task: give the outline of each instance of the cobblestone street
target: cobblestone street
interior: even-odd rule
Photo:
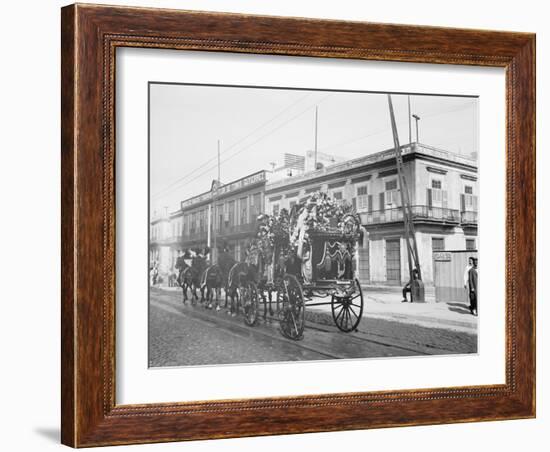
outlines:
[[[253,327],[246,326],[241,316],[231,317],[224,309],[218,312],[206,309],[201,305],[192,306],[181,302],[181,291],[151,289],[149,320],[149,365],[153,367],[285,361],[410,356],[475,353],[477,349],[477,337],[475,329],[467,331],[461,327],[455,328],[452,323],[446,328],[429,327],[414,323],[381,318],[380,312],[371,317],[367,308],[357,332],[344,334],[324,319],[321,311],[311,311],[306,319],[306,327],[303,340],[293,341],[282,336],[278,330],[278,323],[275,319],[261,320]]]

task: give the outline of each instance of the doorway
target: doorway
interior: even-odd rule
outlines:
[[[391,284],[400,285],[401,281],[401,268],[400,243],[400,239],[386,239],[386,277],[387,283]]]

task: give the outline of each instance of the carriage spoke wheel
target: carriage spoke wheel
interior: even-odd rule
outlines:
[[[358,280],[356,278],[353,282],[352,290],[349,290],[346,295],[333,295],[331,304],[332,310],[332,314],[334,322],[339,329],[344,332],[349,332],[356,331],[362,317],[364,301],[362,291]]]
[[[282,309],[280,315],[280,326],[281,332],[284,336],[293,340],[298,340],[302,339],[305,326],[305,308],[304,297],[301,285],[293,275],[286,275],[283,281],[284,291],[282,298]]]
[[[244,322],[249,326],[253,326],[257,323],[258,317],[258,291],[256,286],[254,282],[249,282],[247,285],[241,288],[242,302],[244,313]]]

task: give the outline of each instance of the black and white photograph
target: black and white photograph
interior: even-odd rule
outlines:
[[[149,210],[148,271],[148,364],[150,368],[214,365],[476,354],[478,350],[478,322],[483,302],[478,300],[479,138],[478,96],[425,93],[326,90],[283,87],[191,84],[151,81],[148,85]]]

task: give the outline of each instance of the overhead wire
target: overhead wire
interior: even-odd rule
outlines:
[[[238,155],[277,131],[289,123],[301,116],[305,113],[326,100],[332,94],[328,94],[318,101],[306,108],[271,130],[239,150],[220,162],[220,164],[225,163],[237,155]],[[181,177],[176,186],[175,184],[169,189],[165,189],[166,192],[157,192],[157,198],[160,194],[164,195],[177,189],[180,188],[181,183],[185,182],[187,184],[192,182],[203,176],[217,167],[217,163],[214,165],[209,167],[204,171],[189,180],[185,180]],[[205,166],[204,164],[189,173],[194,175],[198,169]],[[229,148],[224,151],[227,152]]]
[[[346,146],[365,139],[374,136],[387,132],[387,128],[386,127],[379,129],[375,132],[348,140],[326,146],[319,149],[321,151],[325,151],[333,148],[342,146]],[[422,118],[426,118],[455,112],[471,108],[471,105],[463,105],[463,106],[440,112],[434,112],[430,114],[424,115],[423,114]]]
[[[220,153],[221,154],[225,153],[232,149],[236,146],[241,143],[272,122],[281,116],[293,107],[311,95],[308,93],[295,101],[286,107],[274,116],[267,121],[262,124],[240,139],[235,142]],[[169,189],[174,186],[178,184],[208,164],[217,159],[217,156],[214,156],[190,172],[172,182],[167,186],[159,190],[159,191],[152,195],[153,198],[159,197],[161,195],[166,191],[170,191]]]

